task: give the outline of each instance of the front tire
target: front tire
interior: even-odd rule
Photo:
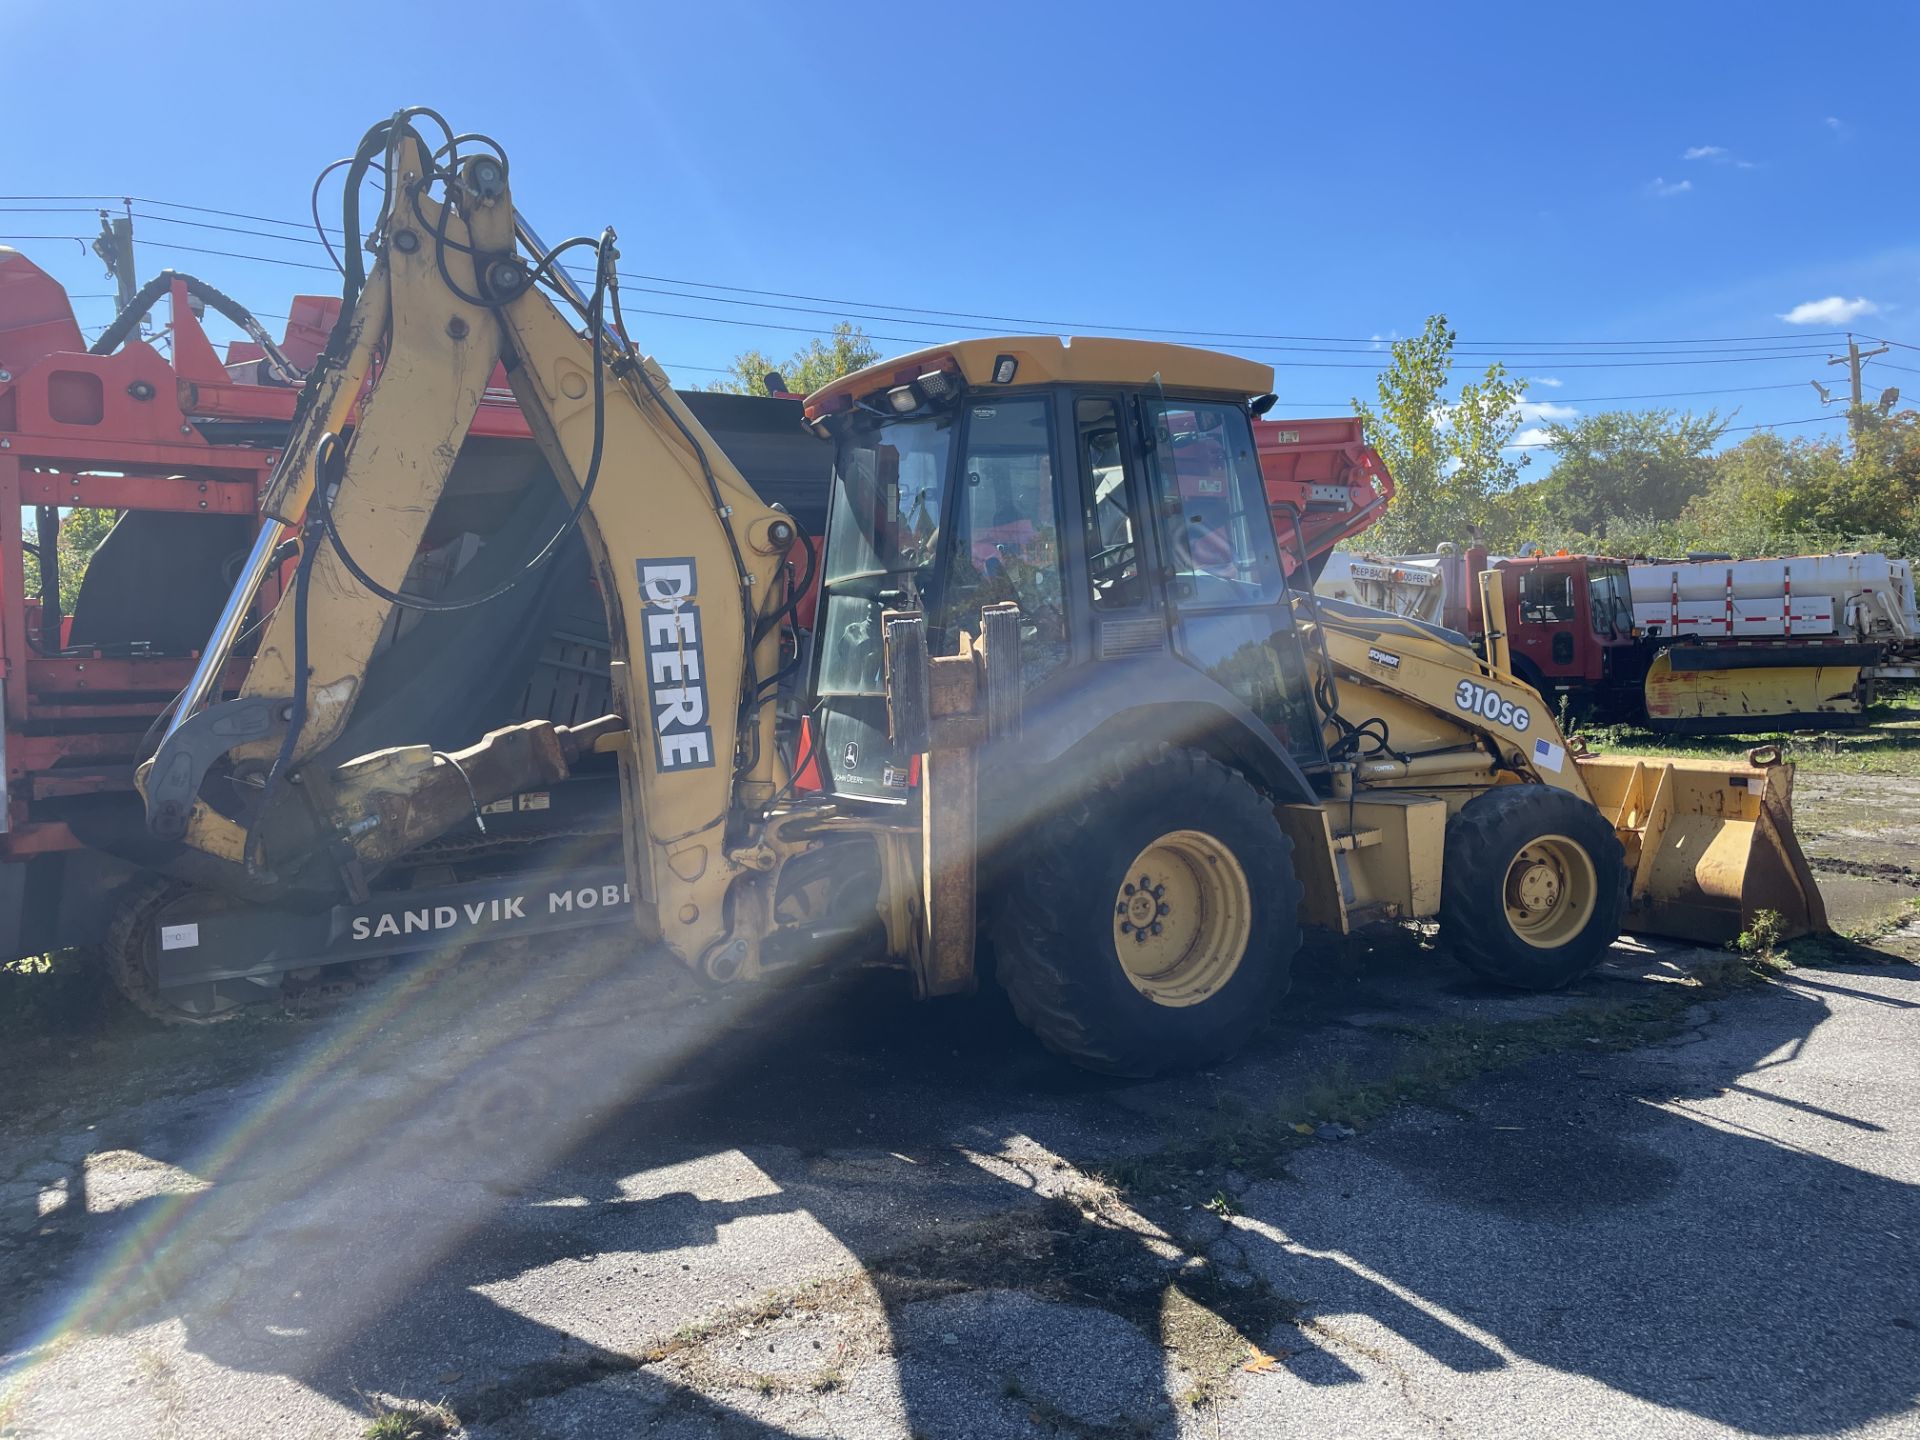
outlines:
[[[1459,959],[1478,975],[1514,988],[1551,991],[1570,983],[1596,968],[1619,933],[1626,901],[1627,877],[1623,847],[1609,822],[1593,805],[1572,794],[1540,785],[1499,786],[1472,799],[1448,822],[1442,880],[1441,933]]]
[[[992,931],[999,980],[1020,1020],[1053,1051],[1097,1072],[1139,1077],[1214,1064],[1239,1050],[1286,990],[1299,939],[1299,890],[1288,841],[1268,801],[1234,770],[1202,752],[1177,748],[1107,761],[1096,778],[1031,824],[1001,887]]]

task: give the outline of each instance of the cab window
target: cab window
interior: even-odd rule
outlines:
[[[1093,605],[1100,611],[1135,608],[1146,598],[1142,583],[1137,524],[1132,495],[1127,482],[1119,406],[1112,399],[1090,398],[1076,401],[1077,455],[1081,469],[1084,521]]]
[[[1591,620],[1596,634],[1603,636],[1615,635],[1626,636],[1632,634],[1633,610],[1629,577],[1624,566],[1595,567],[1589,574]]]
[[[1244,410],[1227,403],[1153,401],[1141,401],[1150,480],[1173,597],[1182,607],[1267,605],[1279,597],[1283,583],[1250,424]]]
[[[1023,665],[1029,685],[1063,663],[1067,652],[1051,436],[1051,399],[1044,396],[974,404],[967,417],[960,464],[956,472],[955,537],[945,604],[949,635],[962,628],[978,634],[980,608],[1009,600],[1018,603],[1022,615]]]
[[[1540,624],[1566,623],[1576,619],[1573,576],[1565,570],[1553,571],[1534,568],[1520,572],[1518,589],[1518,605],[1521,623]]]

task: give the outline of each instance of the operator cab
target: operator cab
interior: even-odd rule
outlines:
[[[1103,705],[1144,705],[1189,696],[1259,730],[1299,768],[1324,764],[1323,743],[1255,448],[1248,398],[1264,390],[1270,371],[1238,358],[1151,342],[1020,338],[963,342],[868,368],[809,397],[808,422],[836,445],[812,690],[820,704],[812,719],[823,788],[843,797],[904,803],[912,791],[915,761],[888,740],[882,618],[887,610],[924,613],[931,654],[956,654],[962,632],[979,635],[981,607],[1012,600],[1020,609],[1026,735],[1084,728],[1089,667],[1101,667]]]

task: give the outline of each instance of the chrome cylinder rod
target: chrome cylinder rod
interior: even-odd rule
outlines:
[[[217,690],[219,680],[261,585],[272,567],[274,553],[285,527],[271,520],[262,526],[243,570],[229,596],[164,736],[169,739],[190,716],[202,708]]]
[[[550,252],[548,248],[517,208],[514,212],[515,238],[533,264],[537,265],[546,260]],[[591,313],[591,298],[580,287],[569,272],[559,265],[554,265],[548,272],[557,286],[582,313]],[[624,348],[624,342],[610,322],[603,320],[602,327],[606,340],[618,350]]]

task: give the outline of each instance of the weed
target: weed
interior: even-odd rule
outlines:
[[[1791,962],[1781,948],[1784,928],[1783,918],[1779,912],[1769,909],[1761,909],[1735,939],[1732,948],[1745,957],[1758,974],[1789,968]]]
[[[0,965],[0,1032],[24,1035],[70,1035],[96,1029],[102,1016],[113,1012],[114,1002],[106,967],[96,953],[71,949],[17,959]]]
[[[1212,1197],[1205,1203],[1204,1208],[1223,1219],[1239,1215],[1241,1212],[1234,1200],[1223,1191],[1216,1191]]]
[[[426,1405],[409,1402],[394,1404],[383,1401],[375,1401],[373,1417],[362,1433],[366,1440],[437,1440],[450,1435],[459,1427],[458,1417],[444,1404]]]
[[[1354,1101],[1357,1086],[1349,1062],[1340,1059],[1307,1090],[1303,1103],[1307,1117],[1312,1120],[1327,1121],[1347,1121],[1354,1117],[1348,1112]]]

